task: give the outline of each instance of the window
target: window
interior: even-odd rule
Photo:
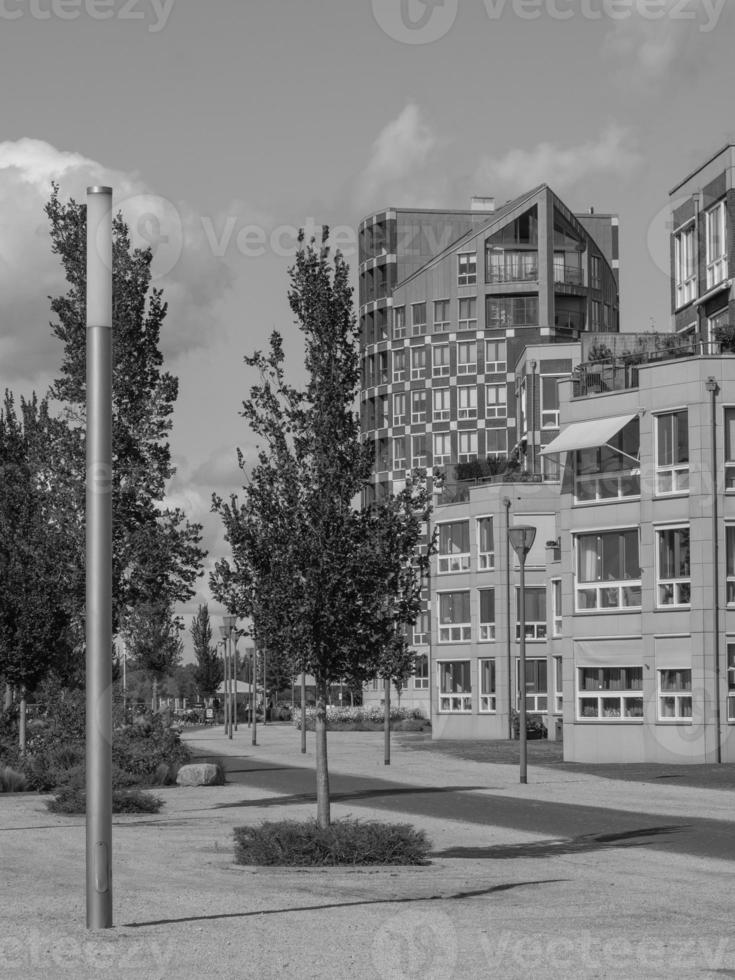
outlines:
[[[578,718],[583,719],[613,720],[634,719],[642,720],[643,716],[643,666],[628,667],[580,667],[578,671]]]
[[[434,442],[433,457],[433,466],[439,466],[448,465],[451,461],[451,436],[449,432],[443,433],[435,433],[433,437]]]
[[[496,680],[495,659],[480,659],[478,664],[480,688],[479,699],[479,711],[482,713],[491,713],[496,711]]]
[[[735,490],[735,407],[727,407],[724,409],[725,445],[725,490]]]
[[[583,503],[640,495],[640,471],[638,461],[640,450],[640,422],[636,417],[603,446],[577,451],[575,455],[575,503]]]
[[[413,688],[419,690],[428,689],[429,683],[429,673],[428,656],[425,654],[420,654],[415,657],[415,671],[413,677]]]
[[[382,351],[378,353],[378,384],[387,384],[389,380],[388,359],[388,351]]]
[[[513,282],[534,281],[538,279],[538,251],[529,249],[516,250],[487,245],[486,250],[486,282]]]
[[[434,309],[433,332],[448,332],[450,329],[449,314],[449,300],[438,300],[434,302]]]
[[[477,267],[477,258],[476,253],[466,253],[458,255],[458,286],[476,285],[477,277],[476,271]]]
[[[492,570],[494,567],[494,549],[493,516],[483,517],[477,519],[478,547],[478,568],[481,570]]]
[[[379,412],[378,416],[379,428],[386,428],[390,425],[389,402],[389,396],[385,394],[378,397],[378,405]]]
[[[605,611],[623,608],[636,609],[641,607],[641,590],[638,533],[637,529],[622,530],[580,535],[576,538],[577,554],[576,609],[580,611],[589,610]]]
[[[438,388],[433,390],[432,394],[433,402],[433,421],[449,421],[450,417],[450,388]]]
[[[469,520],[439,524],[438,573],[449,573],[469,570],[470,564]]]
[[[475,341],[470,342],[457,342],[457,374],[475,374],[477,371],[477,345]]]
[[[728,605],[735,605],[735,525],[726,525],[726,596]]]
[[[393,394],[393,425],[404,425],[406,420],[407,394],[404,392]]]
[[[525,681],[526,712],[546,712],[548,708],[547,669],[547,659],[527,659],[525,665],[526,672]],[[520,666],[519,657],[516,661],[516,671],[517,691],[519,690]],[[517,707],[520,708],[520,700],[517,696]]]
[[[550,584],[551,586],[552,610],[552,637],[558,637],[562,636],[562,627],[563,623],[562,612],[562,584],[561,579],[553,579]]]
[[[591,303],[591,313],[590,330],[598,332],[600,331],[601,323],[601,309],[602,305],[599,301],[593,300]]]
[[[427,418],[427,410],[428,394],[426,390],[411,391],[411,420],[412,424],[426,422]]]
[[[485,350],[485,373],[506,373],[506,343],[497,341],[486,341]]]
[[[480,633],[479,637],[480,641],[492,641],[496,639],[495,620],[495,589],[479,589],[480,605]]]
[[[471,640],[470,595],[469,591],[452,592],[440,593],[438,597],[439,613],[439,643],[465,642]]]
[[[412,304],[411,309],[411,327],[412,337],[426,333],[426,302]]]
[[[401,470],[407,468],[407,436],[401,436],[393,439],[393,470]]]
[[[457,389],[458,403],[458,409],[457,416],[459,420],[475,419],[477,416],[477,390],[475,386],[461,386]]]
[[[735,721],[735,643],[727,643],[727,673],[728,695],[728,721]]]
[[[467,330],[476,331],[477,327],[477,301],[476,297],[459,298],[459,308],[458,327],[459,331],[463,331]]]
[[[439,712],[470,712],[472,708],[470,661],[445,661],[437,663],[439,698],[438,708]]]
[[[593,289],[601,290],[602,278],[602,262],[600,257],[593,254],[590,258],[590,284]]]
[[[546,588],[531,586],[525,588],[525,636],[527,640],[541,640],[547,638]],[[516,586],[516,640],[520,640],[520,588]]]
[[[432,373],[433,377],[447,377],[450,373],[449,344],[442,344],[440,345],[434,345],[432,349]]]
[[[559,401],[558,376],[541,376],[541,424],[542,428],[559,429]]]
[[[722,345],[718,340],[718,333],[721,329],[729,326],[730,322],[729,308],[727,306],[707,317],[707,337],[710,353],[719,353]]]
[[[486,327],[490,329],[529,325],[539,325],[538,296],[511,296],[507,297],[488,297],[487,304]]]
[[[695,227],[693,224],[674,236],[675,292],[675,302],[677,308],[684,306],[693,300],[696,296],[697,289],[696,272],[696,250]]]
[[[688,431],[688,413],[686,409],[657,416],[656,430],[656,493],[666,494],[689,491],[689,454]]]
[[[554,662],[554,711],[560,714],[563,710],[563,659],[560,655],[553,658]]]
[[[507,384],[489,384],[485,386],[485,414],[486,418],[490,418],[505,417],[507,413],[506,405],[507,395]]]
[[[407,362],[406,349],[393,351],[393,382],[400,382],[406,380],[406,366]]]
[[[473,431],[460,431],[458,434],[459,462],[469,462],[477,458],[477,432]]]
[[[406,313],[405,306],[393,307],[393,339],[400,339],[406,337]]]
[[[728,274],[728,267],[726,245],[726,219],[725,202],[722,201],[706,213],[706,259],[707,289],[711,288],[726,279]]]
[[[692,671],[688,668],[683,669],[662,669],[658,671],[659,685],[658,695],[659,711],[659,720],[683,720],[692,721]]]
[[[422,434],[412,436],[412,467],[423,467],[427,466],[427,457],[426,434]]]
[[[507,456],[507,429],[493,428],[485,430],[486,450],[488,456]]]
[[[428,610],[423,610],[418,615],[415,623],[413,626],[413,641],[414,645],[428,645],[430,629],[429,616]],[[428,687],[428,683],[424,686]]]
[[[659,606],[689,606],[691,596],[690,559],[690,532],[688,527],[659,529],[657,532],[658,542],[658,572],[657,593]]]
[[[426,363],[426,347],[423,345],[411,348],[411,380],[423,380],[425,375]]]

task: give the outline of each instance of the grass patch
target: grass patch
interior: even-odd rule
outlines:
[[[163,800],[135,787],[130,789],[114,789],[112,797],[112,812],[116,814],[129,813],[158,813],[163,805]],[[86,813],[86,794],[84,789],[77,785],[67,785],[52,800],[46,801],[47,808],[54,813],[73,815]]]
[[[235,863],[243,865],[282,866],[425,865],[431,845],[424,832],[406,824],[387,824],[375,821],[337,820],[324,830],[314,821],[303,822],[287,820],[276,822],[264,822],[257,826],[242,826],[234,829],[235,845]]]

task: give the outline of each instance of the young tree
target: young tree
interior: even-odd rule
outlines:
[[[259,370],[260,383],[253,387],[241,413],[262,443],[241,503],[234,494],[228,503],[215,496],[212,508],[222,516],[233,559],[219,561],[211,578],[212,590],[220,601],[239,616],[250,616],[257,644],[291,661],[294,673],[303,670],[315,676],[317,696],[316,723],[317,820],[322,827],[330,823],[329,783],[327,757],[326,708],[329,685],[343,677],[374,677],[389,649],[403,649],[395,636],[417,616],[419,583],[428,570],[428,554],[417,551],[422,525],[430,513],[425,483],[417,477],[397,496],[361,509],[354,503],[368,483],[372,468],[372,449],[360,440],[359,419],[353,409],[359,382],[357,336],[348,268],[339,252],[329,261],[325,228],[321,249],[313,242],[301,246],[291,273],[290,305],[304,336],[308,384],[302,392],[286,383],[282,339],[277,333],[272,334],[269,353],[245,358],[246,364]]]
[[[161,291],[151,287],[151,249],[132,249],[127,226],[119,213],[113,220],[113,514],[113,626],[117,632],[124,616],[142,604],[170,606],[193,596],[195,579],[202,574],[201,525],[189,523],[180,509],[162,507],[167,482],[174,474],[168,440],[178,388],[177,379],[163,369],[163,358],[159,346],[161,329],[167,310]],[[51,388],[52,397],[62,402],[69,431],[67,463],[74,477],[68,483],[75,496],[72,510],[84,514],[85,460],[83,435],[86,399],[86,207],[72,200],[62,203],[57,184],[46,206],[53,251],[61,258],[69,288],[67,294],[51,300],[51,308],[57,319],[51,328],[63,345],[62,372]],[[73,528],[77,535],[75,551],[84,554],[83,525]]]
[[[125,640],[131,668],[145,673],[154,683],[152,708],[156,708],[157,686],[164,677],[173,676],[175,668],[180,665],[183,645],[179,634],[182,628],[182,624],[173,617],[169,606],[159,604],[139,604],[125,619],[122,630]]]
[[[198,606],[198,611],[192,622],[190,630],[193,642],[194,651],[197,663],[194,668],[194,674],[199,691],[201,697],[214,697],[224,677],[224,670],[223,663],[217,652],[217,645],[212,643],[212,632],[207,603]]]

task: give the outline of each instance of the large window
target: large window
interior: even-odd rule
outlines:
[[[477,519],[478,546],[478,568],[481,570],[491,570],[495,567],[494,554],[494,543],[493,520],[493,516],[482,517]]]
[[[526,673],[524,686],[527,712],[547,712],[548,704],[547,673],[547,659],[526,659],[525,668]],[[520,677],[520,659],[516,659],[516,678],[517,684]],[[517,699],[517,704],[520,709],[520,694]]]
[[[578,611],[595,610],[638,609],[641,605],[641,589],[638,532],[637,528],[579,535],[576,539],[577,551],[576,607]]]
[[[457,416],[459,420],[468,420],[477,418],[477,388],[474,386],[468,386],[464,385],[457,388],[457,394],[458,399],[457,412]]]
[[[458,434],[459,462],[470,462],[477,458],[477,431],[460,431]]]
[[[727,577],[726,589],[727,605],[735,605],[735,525],[726,525],[726,579]]]
[[[602,259],[596,255],[592,255],[590,258],[590,286],[594,289],[600,290],[602,285]]]
[[[706,213],[706,257],[707,289],[711,288],[726,279],[728,274],[725,201],[722,201]]]
[[[470,712],[472,708],[472,699],[470,661],[441,661],[437,663],[438,681],[438,712]]]
[[[425,654],[418,654],[415,658],[415,671],[413,677],[413,683],[414,689],[420,690],[424,689],[428,689],[429,683],[429,657]]]
[[[450,573],[466,571],[470,566],[470,541],[469,520],[439,524],[438,573]]]
[[[657,531],[658,545],[658,563],[657,590],[658,606],[689,606],[691,597],[690,546],[690,532],[688,527],[658,529]]]
[[[541,425],[542,429],[559,429],[559,412],[560,408],[559,399],[559,391],[558,384],[560,376],[541,376]]]
[[[477,345],[475,341],[461,341],[457,343],[457,375],[477,373]]]
[[[411,309],[412,319],[411,321],[412,335],[417,336],[426,333],[426,302],[412,304]]]
[[[411,420],[412,424],[422,423],[427,421],[427,412],[428,392],[424,389],[422,390],[415,390],[411,392]]]
[[[539,320],[538,303],[538,296],[487,297],[487,306],[486,326],[488,329],[532,325],[538,325]]]
[[[498,246],[487,246],[486,251],[486,282],[493,283],[534,281],[538,279],[538,251],[534,249],[505,249]]]
[[[427,436],[423,434],[411,436],[412,442],[412,467],[424,467],[428,465],[427,450]]]
[[[575,501],[581,503],[640,495],[640,472],[638,460],[640,451],[640,425],[637,416],[603,446],[583,450],[575,452]]]
[[[433,440],[434,438],[433,466],[441,466],[448,465],[451,461],[451,434],[448,432],[434,433]]]
[[[552,606],[552,637],[558,637],[562,636],[563,621],[562,614],[562,583],[561,579],[552,579],[550,584],[551,588]]]
[[[405,349],[393,351],[393,382],[398,382],[405,381],[407,377],[407,358]]]
[[[691,721],[692,715],[692,671],[688,668],[683,669],[662,669],[658,670],[659,686],[658,693],[659,715],[660,720],[684,720]]]
[[[466,642],[471,640],[470,591],[441,592],[438,597],[439,617],[438,639],[440,643]]]
[[[434,301],[434,309],[433,332],[447,332],[450,330],[449,311],[449,306],[450,302],[448,299]]]
[[[735,643],[727,643],[727,674],[728,696],[728,721],[735,721]]]
[[[402,470],[407,468],[407,448],[408,436],[401,436],[393,439],[393,470]]]
[[[560,655],[553,658],[554,662],[554,711],[560,714],[563,710],[563,659]]]
[[[506,373],[506,342],[488,340],[485,346],[485,373]]]
[[[477,257],[476,253],[466,253],[458,255],[458,286],[475,285],[477,280]]]
[[[459,298],[459,308],[458,327],[459,331],[476,331],[477,327],[477,301],[476,297]]]
[[[447,377],[450,373],[450,357],[448,344],[439,344],[433,346],[432,353],[432,373],[433,377]]]
[[[426,361],[426,347],[423,345],[411,348],[411,380],[423,380],[425,375]]]
[[[405,392],[402,392],[393,394],[393,425],[403,425],[406,423],[407,401],[407,396]]]
[[[413,627],[413,645],[429,645],[430,633],[429,612],[425,610],[419,613]],[[424,686],[428,687],[428,681]]]
[[[527,640],[541,640],[547,638],[546,588],[533,586],[525,588],[525,636]],[[520,640],[520,588],[516,587],[516,640]]]
[[[693,300],[696,296],[697,291],[696,272],[696,249],[695,226],[692,224],[674,236],[675,252],[674,260],[675,266],[675,300],[677,308],[684,306]]]
[[[578,718],[610,721],[632,719],[643,720],[643,669],[641,665],[630,667],[580,667],[578,671]]]
[[[405,306],[393,307],[393,339],[400,339],[406,337],[406,311]]]
[[[487,456],[506,456],[508,446],[507,429],[503,428],[489,428],[485,430],[486,452]]]
[[[726,407],[724,411],[725,439],[725,490],[735,490],[735,407]]]
[[[495,589],[479,589],[480,609],[480,641],[490,641],[495,640],[496,635],[495,626]]]
[[[485,387],[485,412],[486,418],[506,417],[507,411],[507,384],[487,384]]]
[[[432,390],[433,408],[433,421],[450,421],[450,388],[436,388]]]
[[[688,413],[686,409],[659,415],[656,420],[656,493],[666,494],[689,491],[689,451],[688,428]]]
[[[480,686],[479,705],[479,711],[482,713],[491,713],[496,711],[496,680],[495,659],[479,659],[478,664]]]

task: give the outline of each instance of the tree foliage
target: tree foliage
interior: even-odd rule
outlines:
[[[194,669],[194,675],[201,697],[211,697],[215,696],[224,676],[224,668],[223,663],[217,652],[217,645],[212,643],[212,630],[207,603],[198,606],[198,613],[193,619],[190,629],[196,661]]]
[[[132,669],[138,669],[158,679],[173,674],[175,668],[180,664],[183,646],[180,636],[181,624],[172,615],[170,607],[160,604],[142,604],[135,608],[125,619],[122,632],[125,639],[128,657]]]
[[[364,679],[383,672],[392,677],[410,673],[413,657],[406,640],[406,626],[414,622],[419,611],[421,579],[427,574],[430,548],[418,549],[430,510],[425,483],[416,475],[400,494],[363,508],[354,505],[370,479],[373,462],[372,447],[362,442],[354,406],[359,380],[357,336],[348,268],[339,252],[330,264],[325,231],[322,246],[302,243],[291,273],[290,305],[304,337],[307,384],[302,392],[286,381],[282,338],[273,332],[268,353],[257,352],[244,361],[260,375],[241,413],[260,442],[258,460],[244,488],[242,500],[233,494],[228,503],[215,496],[212,506],[222,519],[233,558],[219,561],[210,580],[215,597],[240,617],[250,616],[258,645],[315,677],[317,689],[317,774],[318,816],[322,825],[329,822],[325,716],[328,685],[341,678]]]

